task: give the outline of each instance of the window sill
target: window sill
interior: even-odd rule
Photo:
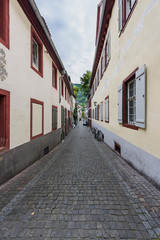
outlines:
[[[4,41],[0,36],[0,43],[3,44],[6,48],[10,49],[9,46],[9,41],[7,40],[8,41]]]
[[[57,89],[57,85],[56,87],[52,86],[56,91]]]
[[[43,73],[38,70],[33,66],[31,66],[32,70],[33,70],[43,78]]]
[[[134,130],[138,130],[138,127],[134,125],[129,125],[131,124],[124,123],[123,126]]]
[[[43,136],[43,133],[40,134],[35,136],[31,136],[31,140],[33,140],[39,137]]]

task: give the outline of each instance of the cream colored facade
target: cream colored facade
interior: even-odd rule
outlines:
[[[115,150],[115,142],[120,145],[121,151],[121,156],[133,164],[137,168],[159,184],[160,184],[160,149],[159,145],[160,141],[160,103],[158,99],[160,86],[160,70],[159,66],[160,46],[158,43],[160,36],[160,30],[159,26],[160,22],[159,14],[160,10],[160,1],[156,0],[146,0],[144,1],[135,1],[135,5],[126,24],[120,34],[118,31],[118,1],[114,1],[107,31],[103,45],[104,48],[109,32],[110,34],[110,59],[107,67],[104,72],[103,77],[99,80],[99,84],[92,96],[92,116],[95,111],[94,102],[100,105],[103,101],[103,121],[101,121],[101,117],[97,121],[93,115],[92,118],[92,125],[101,129],[104,134],[104,140],[109,146]],[[118,122],[118,88],[123,82],[136,69],[146,65],[146,88],[145,97],[146,101],[145,112],[146,116],[145,121],[145,128],[138,127],[137,130],[124,126],[124,118],[122,124]],[[95,81],[97,72],[103,53],[102,48],[99,52],[100,61],[98,67],[96,67],[96,60],[98,55],[95,54],[93,69],[96,72],[93,72],[91,85],[93,93],[93,85],[96,85]],[[109,122],[105,122],[105,98],[109,95]],[[98,43],[102,40],[100,36],[100,32],[102,29],[104,19],[104,15],[102,15],[102,20],[99,31],[99,37],[96,48],[96,54],[98,50]],[[107,6],[106,1],[104,1],[104,8]],[[124,100],[122,98],[122,106]]]
[[[31,124],[31,105],[30,100],[33,99],[43,102],[44,106],[44,130],[43,135],[52,132],[52,105],[56,106],[58,110],[58,118],[57,129],[61,129],[61,105],[69,111],[70,111],[70,101],[65,100],[65,82],[64,85],[64,96],[61,96],[61,102],[59,102],[59,80],[62,76],[59,68],[57,65],[57,90],[52,85],[52,64],[56,65],[53,59],[48,52],[42,39],[41,40],[43,47],[43,78],[35,71],[31,67],[31,28],[32,24],[17,0],[11,1],[9,3],[9,49],[0,42],[0,49],[5,59],[6,63],[4,67],[7,73],[5,79],[0,78],[0,89],[5,90],[10,92],[10,150],[31,140],[30,132]],[[33,127],[32,131],[34,136],[42,133],[42,105],[33,104]],[[65,70],[63,64],[60,59],[58,54],[55,49],[55,54],[63,71]],[[70,98],[70,93],[67,86],[67,97]],[[40,38],[39,34],[34,29],[39,38]],[[26,2],[32,2],[27,0]]]

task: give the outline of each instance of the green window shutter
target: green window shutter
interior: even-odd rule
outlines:
[[[61,125],[64,125],[65,123],[65,111],[63,107],[61,109]]]
[[[57,107],[56,109],[56,130],[57,128]]]
[[[57,129],[57,110],[54,106],[53,108],[53,124],[52,122],[53,126],[53,129]]]
[[[63,107],[61,107],[61,125],[63,125]]]

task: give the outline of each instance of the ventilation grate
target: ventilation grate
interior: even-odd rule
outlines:
[[[48,145],[45,149],[44,147],[44,156],[49,153],[49,147]]]

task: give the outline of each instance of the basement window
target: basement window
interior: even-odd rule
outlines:
[[[121,149],[120,145],[116,142],[115,143],[115,152],[119,155],[121,155]]]

